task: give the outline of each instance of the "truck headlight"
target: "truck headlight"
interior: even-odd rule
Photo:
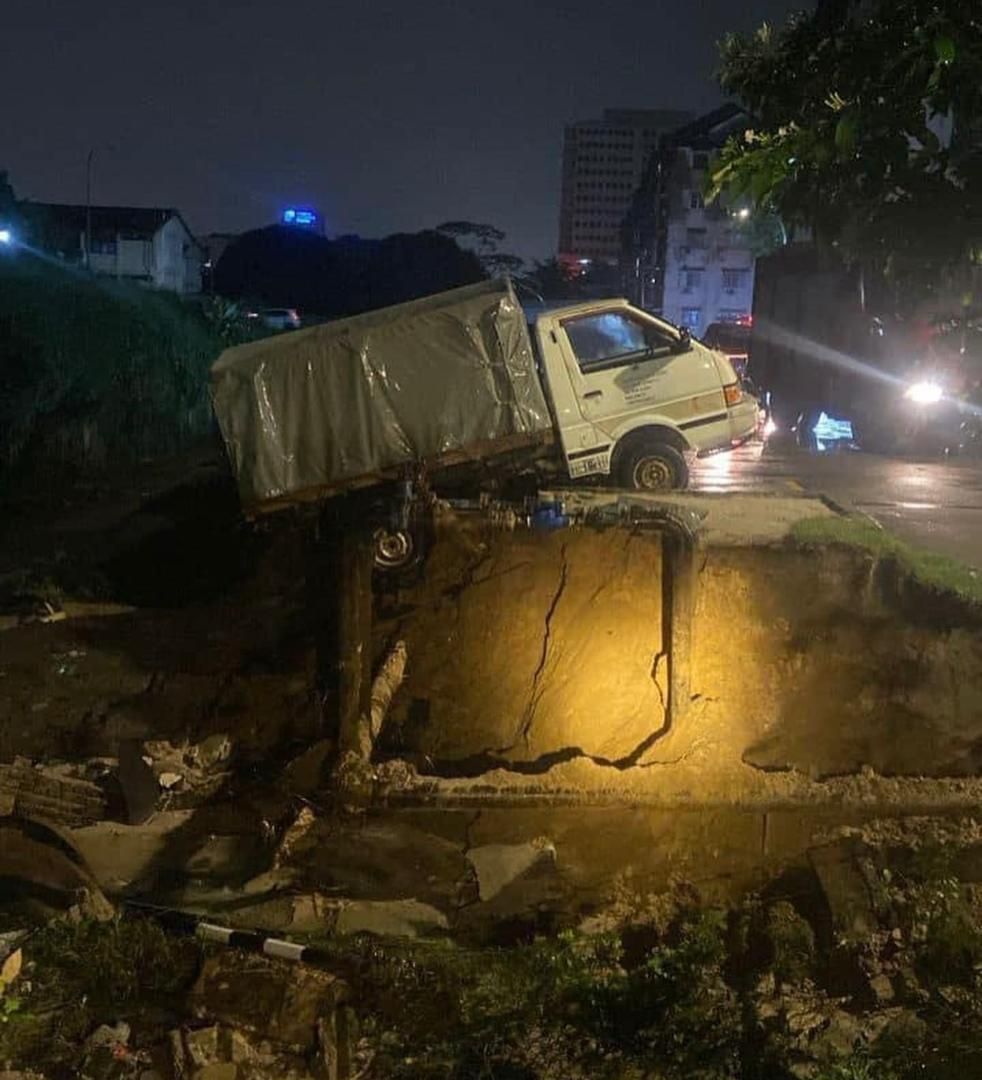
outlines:
[[[906,391],[904,396],[916,404],[926,405],[935,404],[943,398],[943,388],[937,383],[930,381],[923,381],[912,384]]]

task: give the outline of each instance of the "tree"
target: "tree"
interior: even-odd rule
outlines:
[[[374,245],[372,257],[367,268],[367,283],[371,308],[402,302],[482,280],[485,276],[480,260],[472,252],[462,249],[451,239],[434,230],[410,234],[396,234],[385,238]]]
[[[553,257],[544,261],[537,261],[527,279],[529,285],[546,300],[558,300],[579,297],[577,280],[557,258]]]
[[[753,36],[729,35],[721,45],[723,90],[738,96],[755,119],[753,129],[728,141],[713,170],[709,195],[751,199],[758,209],[777,213],[789,229],[806,225],[821,246],[838,250],[846,260],[887,276],[897,296],[940,287],[944,279],[965,282],[968,271],[982,260],[982,9],[971,0],[821,0],[815,13],[794,15],[780,31],[764,25]]]
[[[339,317],[404,301],[481,280],[484,275],[478,256],[461,249],[452,239],[432,231],[394,235],[378,241],[347,237],[333,241],[309,232],[285,226],[272,226],[242,234],[226,248],[215,270],[215,288],[220,295],[275,306],[288,306],[326,317]]]
[[[436,232],[453,240],[466,250],[472,251],[479,259],[486,275],[492,277],[520,274],[524,267],[524,260],[516,255],[498,251],[499,246],[505,239],[506,233],[490,225],[461,220],[445,222],[436,227]]]

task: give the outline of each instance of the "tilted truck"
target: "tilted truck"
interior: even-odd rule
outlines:
[[[246,512],[250,516],[395,482],[404,491],[406,478],[425,473],[433,487],[465,462],[479,464],[485,476],[529,469],[545,483],[597,480],[646,491],[684,487],[689,476],[685,456],[728,449],[755,433],[758,411],[726,357],[695,342],[683,331],[620,300],[599,300],[540,312],[529,322],[508,281],[491,281],[225,350],[212,369],[213,401]]]

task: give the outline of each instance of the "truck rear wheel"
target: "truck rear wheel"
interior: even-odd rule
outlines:
[[[404,569],[413,564],[417,554],[417,547],[413,533],[408,529],[391,530],[379,527],[373,534],[375,568],[382,571],[395,571]]]
[[[653,441],[639,443],[627,449],[616,465],[616,478],[621,486],[639,491],[664,491],[685,488],[689,480],[688,466],[681,452],[668,444]]]

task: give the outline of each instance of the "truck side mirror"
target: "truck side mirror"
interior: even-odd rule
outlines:
[[[685,327],[679,327],[679,337],[673,349],[674,352],[681,353],[689,351],[692,347],[690,331]]]

